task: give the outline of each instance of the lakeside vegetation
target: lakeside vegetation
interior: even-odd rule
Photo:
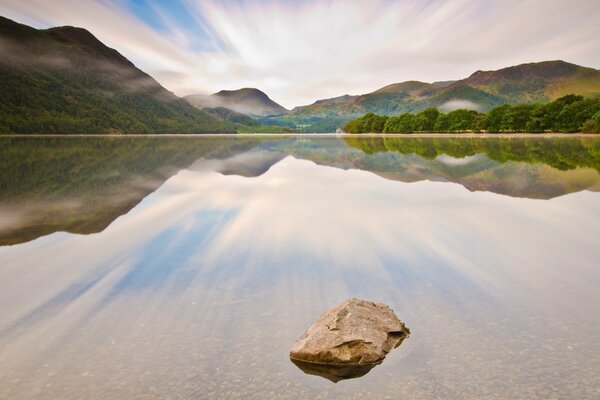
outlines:
[[[352,147],[359,149],[366,154],[372,154],[389,152],[404,154],[414,154],[428,160],[433,160],[443,154],[456,158],[462,158],[484,153],[489,159],[502,163],[511,162],[524,162],[530,164],[545,164],[561,171],[573,170],[577,168],[592,168],[600,173],[600,139],[594,136],[586,137],[563,137],[546,140],[540,137],[500,138],[490,138],[440,137],[420,137],[407,139],[400,137],[348,137],[344,138],[345,142]]]
[[[582,96],[570,94],[547,104],[528,104],[512,105],[506,104],[493,108],[487,114],[473,110],[459,109],[445,114],[434,108],[429,108],[415,114],[411,113],[405,113],[395,116],[383,116],[370,112],[359,118],[350,121],[344,127],[344,131],[348,133],[420,133],[439,132],[462,133],[466,132],[483,133],[521,133],[528,132],[532,133],[555,132],[573,133],[575,132],[600,133],[600,98],[586,98]]]
[[[297,133],[295,129],[285,126],[281,126],[274,124],[263,124],[258,120],[248,115],[234,111],[225,107],[218,107],[208,108],[202,108],[202,111],[206,112],[218,120],[222,121],[224,125],[232,126],[237,133]]]

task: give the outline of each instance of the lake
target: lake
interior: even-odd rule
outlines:
[[[173,137],[1,137],[0,145],[0,398],[13,399],[138,399],[155,398],[324,399],[328,398],[493,399],[600,399],[600,137],[467,138],[291,136]],[[288,360],[291,346],[322,312],[352,297],[387,303],[411,330],[411,336],[364,377],[333,383],[318,376],[306,375]]]

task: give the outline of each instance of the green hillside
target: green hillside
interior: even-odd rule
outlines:
[[[343,126],[350,120],[370,112],[381,115],[396,115],[404,113],[415,113],[432,107],[447,111],[452,111],[459,108],[469,108],[477,111],[484,112],[503,104],[546,103],[568,94],[575,94],[593,98],[600,97],[600,71],[561,61],[549,61],[545,62],[524,64],[493,71],[477,71],[468,78],[453,82],[426,83],[415,81],[410,81],[388,85],[376,91],[358,96],[347,95],[327,100],[320,100],[310,105],[294,108],[285,118],[303,127],[305,131],[322,131],[314,128],[327,127],[330,132]]]
[[[468,78],[457,82],[452,86],[469,86],[500,97],[506,103],[517,104],[515,103],[543,102],[553,100],[571,93],[582,95],[600,96],[600,71],[561,61],[547,61],[543,62],[524,64],[495,71],[477,71]]]
[[[183,133],[234,132],[233,126],[196,109],[164,88],[148,75],[140,70],[115,50],[107,47],[85,29],[70,27],[62,27],[40,30],[0,17],[0,39],[3,51],[0,60],[0,78],[3,94],[0,98],[0,133],[53,133],[78,134],[127,133]]]
[[[573,132],[600,133],[600,98],[586,98],[576,95],[567,95],[548,103],[527,103],[516,105],[505,104],[494,108],[485,113],[473,110],[459,109],[446,113],[441,112],[435,108],[429,108],[417,113],[404,113],[394,116],[380,115],[370,112],[358,118],[349,121],[344,127],[344,131],[348,133],[382,133],[453,132],[489,132],[493,133],[506,132],[528,132],[532,133],[555,132],[575,133]]]
[[[254,118],[248,115],[237,112],[224,107],[215,107],[201,109],[217,119],[221,120],[225,124],[231,124],[237,133],[293,133],[298,131],[290,127],[281,126],[271,121],[271,123],[267,125],[261,124],[260,119]]]

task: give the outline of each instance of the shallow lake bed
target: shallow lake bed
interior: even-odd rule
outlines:
[[[600,280],[598,234],[600,227],[600,138],[495,138],[299,137],[0,138],[4,164],[0,207],[0,397],[15,399],[46,398],[399,398],[595,398],[600,396],[600,341],[595,334],[600,326]],[[367,298],[390,305],[411,330],[411,338],[365,376],[336,384],[304,374],[289,361],[289,348],[320,312],[350,297]]]

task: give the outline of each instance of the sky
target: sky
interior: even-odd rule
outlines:
[[[160,1],[138,0],[0,0],[0,15],[39,28],[68,25],[86,28],[107,45],[117,50],[177,95],[206,94],[245,87],[256,87],[287,108],[309,104],[319,99],[370,92],[391,83],[412,80],[430,82],[465,78],[477,70],[491,70],[523,63],[559,59],[594,68],[600,67],[600,0],[295,0],[283,1],[261,0],[184,0]]]

